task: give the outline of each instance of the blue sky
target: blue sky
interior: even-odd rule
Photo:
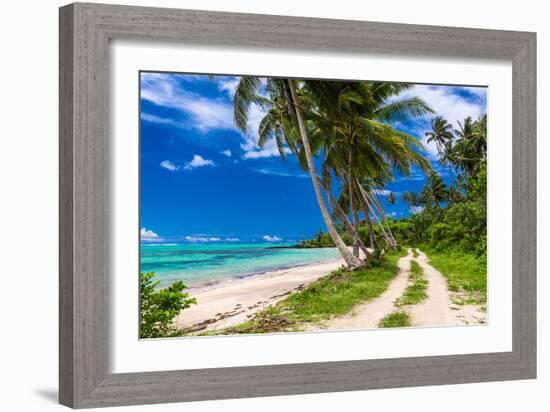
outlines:
[[[233,242],[244,241],[293,241],[310,237],[321,229],[325,230],[309,176],[301,170],[293,156],[289,155],[286,163],[280,158],[275,144],[271,141],[261,149],[257,144],[257,127],[264,113],[259,106],[251,106],[247,134],[235,128],[233,117],[233,94],[239,78],[232,76],[205,76],[190,74],[175,74],[142,72],[140,77],[141,87],[141,236],[143,241]],[[477,118],[486,112],[486,89],[479,87],[417,85],[401,96],[418,96],[424,99],[434,110],[456,126],[456,121],[469,116]],[[379,194],[388,214],[397,217],[409,215],[408,206],[401,201],[400,193],[404,191],[420,191],[426,178],[417,170],[409,178],[396,176],[396,180],[384,189],[396,193],[399,201],[394,205],[386,205],[386,190]],[[438,165],[435,146],[426,144],[424,133],[430,129],[430,117],[393,125],[417,137],[425,144],[426,154],[447,179],[449,173]]]

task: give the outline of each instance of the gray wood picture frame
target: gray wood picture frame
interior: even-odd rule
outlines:
[[[536,372],[536,39],[535,33],[410,25],[291,17],[76,3],[60,8],[60,251],[59,352],[60,364],[59,397],[62,404],[75,408],[268,396],[535,378]],[[109,175],[109,43],[110,39],[134,39],[180,42],[204,45],[246,46],[251,48],[308,50],[338,52],[400,54],[442,57],[505,59],[513,64],[513,232],[513,348],[512,352],[262,366],[118,374],[109,374],[108,309],[109,215],[108,211]]]

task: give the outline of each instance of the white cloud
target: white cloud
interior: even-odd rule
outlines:
[[[240,239],[235,237],[228,237],[230,238],[226,238],[225,241],[232,242],[236,242],[240,241]]]
[[[374,194],[382,196],[389,196],[392,192],[393,191],[382,189],[374,189],[373,192]]]
[[[281,238],[277,236],[264,235],[262,238],[264,241],[271,242],[277,242],[282,241],[282,238]]]
[[[227,157],[231,157],[232,155],[232,154],[231,150],[224,150],[219,153],[222,154]]]
[[[140,230],[140,236],[141,240],[146,241],[159,241],[160,239],[159,235],[153,231],[148,229],[144,227],[143,226]]]
[[[160,124],[169,125],[178,127],[182,127],[182,123],[177,122],[172,119],[159,117],[160,116],[153,115],[146,113],[141,113],[140,119],[143,121]]]
[[[215,166],[215,164],[212,160],[206,159],[205,159],[201,156],[197,154],[195,154],[193,158],[190,162],[187,162],[183,168],[186,170],[191,170],[198,167],[213,166]]]
[[[420,206],[414,206],[410,208],[410,212],[413,214],[417,214],[422,212],[424,209],[424,207]]]
[[[175,109],[190,117],[190,121],[178,121],[148,114],[142,114],[142,120],[186,128],[190,128],[205,133],[212,129],[223,130],[234,130],[240,132],[243,139],[241,147],[245,152],[243,159],[255,159],[279,156],[279,152],[275,141],[271,139],[261,148],[257,145],[258,139],[258,129],[260,122],[265,115],[267,111],[257,104],[252,104],[249,109],[247,127],[247,133],[242,133],[237,129],[234,122],[233,103],[222,98],[216,99],[206,98],[198,94],[190,92],[180,86],[178,79],[188,80],[193,78],[189,75],[180,75],[157,73],[142,73],[141,97],[157,105]],[[239,81],[238,77],[219,76],[216,80],[218,89],[228,93],[232,100],[234,96],[234,91]],[[265,86],[265,79],[262,79],[262,85]],[[201,80],[205,77],[199,76]]]
[[[275,147],[270,147],[270,144],[266,144],[263,149],[253,149],[246,151],[242,158],[247,159],[254,159],[267,158],[275,156],[279,156],[279,151],[275,144],[273,146]],[[292,154],[291,150],[288,148],[284,148],[285,154]],[[247,150],[244,148],[243,146],[243,150]]]
[[[226,102],[221,99],[210,99],[194,93],[184,90],[177,81],[177,75],[157,73],[142,73],[141,97],[159,106],[173,108],[185,113],[191,117],[191,121],[185,123],[175,122],[172,120],[163,120],[157,116],[146,115],[149,121],[159,121],[163,123],[170,123],[184,127],[195,128],[202,132],[206,132],[212,129],[235,129],[233,118],[233,109],[232,104]]]
[[[307,178],[311,177],[308,174],[304,173],[298,174],[294,174],[266,168],[261,168],[257,169],[250,169],[258,173],[266,175],[280,176],[283,177],[292,177]]]
[[[218,237],[194,236],[185,236],[185,240],[189,242],[196,243],[219,242],[222,239]]]
[[[169,160],[165,160],[160,163],[160,165],[161,167],[167,170],[172,171],[176,171],[180,169],[180,166],[173,163],[173,162]]]
[[[241,78],[235,77],[229,77],[221,76],[216,78],[217,84],[217,86],[219,90],[227,92],[231,98],[233,98],[235,93],[235,90],[239,83],[240,79]]]
[[[169,160],[165,160],[160,163],[160,166],[165,169],[171,171],[177,171],[183,168],[185,170],[192,170],[199,167],[212,167],[216,165],[212,160],[206,159],[199,155],[195,154],[192,160],[186,163],[183,167]]]
[[[233,107],[223,102],[219,102],[203,98],[197,98],[193,101],[185,101],[185,109],[190,112],[196,123],[195,125],[199,131],[206,132],[212,129],[234,129],[233,114]]]
[[[486,112],[485,104],[469,100],[460,95],[456,94],[456,87],[426,85],[415,85],[415,86],[399,95],[400,98],[411,97],[416,96],[421,98],[432,107],[436,115],[442,116],[455,127],[458,127],[458,121],[462,121],[469,116],[476,119]],[[486,96],[486,88],[480,88],[464,87],[468,92],[477,96]]]

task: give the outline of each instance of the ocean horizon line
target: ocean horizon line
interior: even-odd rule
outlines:
[[[227,245],[236,244],[257,244],[274,245],[293,244],[300,243],[303,239],[290,240],[268,241],[263,240],[242,240],[234,241],[228,240],[206,241],[197,241],[175,240],[140,240],[140,245],[163,245],[168,246],[173,245],[214,244],[229,244]]]

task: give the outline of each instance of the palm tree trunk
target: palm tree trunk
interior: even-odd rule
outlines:
[[[377,247],[376,240],[374,234],[374,230],[372,220],[370,216],[369,211],[365,208],[363,212],[365,216],[365,220],[367,221],[367,225],[369,233],[369,237],[370,247],[374,251]]]
[[[349,196],[350,208],[353,218],[353,255],[359,259],[358,234],[359,219],[356,205],[354,201],[353,181],[353,177],[352,175],[353,171],[352,167],[352,153],[351,149],[348,149],[348,177],[347,175],[348,183],[348,192]]]
[[[352,225],[349,221],[346,215],[343,211],[343,210],[339,208],[338,204],[331,201],[331,205],[332,205],[335,211],[337,211],[337,215],[339,215],[342,222],[350,234],[353,235],[354,231],[354,229]],[[358,246],[363,252],[366,258],[367,257],[368,257],[371,253],[363,242],[359,236],[358,239]]]
[[[397,246],[397,242],[394,236],[388,223],[387,218],[381,205],[372,192],[370,193],[365,193],[369,199],[370,200],[372,200],[372,204],[374,207],[376,211],[381,218],[381,224],[385,224],[385,229],[391,241],[394,248],[398,247]]]
[[[371,217],[369,208],[368,201],[363,195],[362,187],[359,182],[357,185],[359,190],[359,201],[361,205],[365,220],[366,220],[369,234],[369,238],[370,248],[373,250],[377,249],[377,244],[374,232],[373,222]]]
[[[363,186],[359,185],[359,192],[361,195],[360,199],[362,200],[363,204],[363,209],[366,209],[367,213],[367,217],[369,210],[372,214],[372,216],[378,223],[378,227],[379,225],[381,230],[385,240],[389,247],[393,249],[395,248],[392,243],[392,241],[388,235],[388,234],[384,228],[384,226],[376,214],[375,210],[373,208],[365,190]],[[370,216],[369,219],[370,221]]]
[[[325,191],[329,199],[329,202],[332,208],[335,213],[335,215],[339,215],[341,220],[344,224],[349,233],[353,236],[355,230],[349,221],[347,215],[336,201],[328,189],[324,186]],[[365,259],[370,255],[370,251],[366,247],[361,238],[358,235],[358,245],[365,255]]]
[[[359,258],[359,237],[358,233],[359,227],[359,217],[357,208],[354,202],[353,207],[353,226],[354,230],[353,239],[353,255]]]
[[[368,209],[372,214],[373,218],[377,221],[380,228],[383,236],[385,240],[389,247],[393,249],[395,248],[392,243],[392,242],[383,225],[379,218],[377,216],[375,211],[371,205],[371,201],[369,199],[365,190],[362,186],[359,186],[359,190],[363,200],[365,204]]]
[[[337,231],[333,223],[324,201],[322,194],[320,185],[313,161],[313,157],[303,117],[299,106],[299,102],[294,81],[288,78],[288,84],[291,94],[295,110],[301,138],[305,154],[308,167],[317,199],[321,212],[323,218],[329,232],[335,244],[349,268],[354,268],[361,265],[361,261],[352,254],[343,241]]]

